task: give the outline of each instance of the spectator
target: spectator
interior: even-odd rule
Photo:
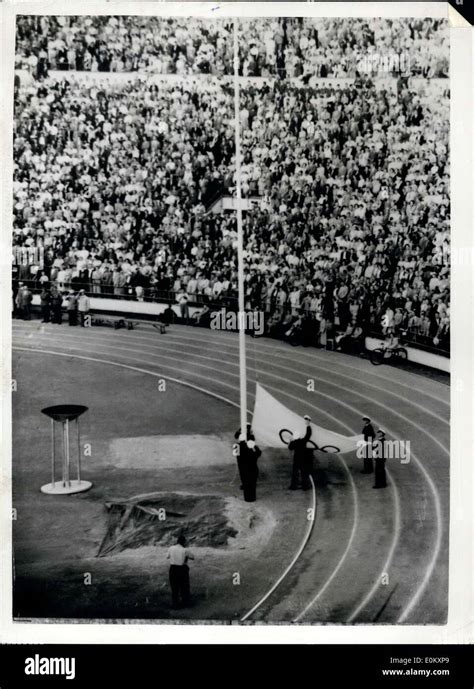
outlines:
[[[177,302],[179,306],[180,310],[180,316],[182,321],[186,324],[188,323],[189,315],[188,295],[182,290],[180,290],[177,296]]]
[[[442,262],[449,244],[448,97],[445,82],[446,70],[447,40],[446,22],[435,20],[373,20],[263,18],[242,22],[241,73],[256,78],[241,84],[243,192],[258,201],[244,218],[246,306],[265,309],[267,332],[281,338],[298,321],[307,342],[324,345],[328,332],[405,330],[434,347],[449,347],[449,267]],[[189,318],[189,302],[233,304],[237,274],[236,225],[233,214],[206,212],[216,194],[234,193],[233,90],[225,81],[188,78],[195,73],[231,74],[232,68],[230,22],[132,17],[53,17],[25,16],[18,19],[17,66],[33,70],[36,80],[15,87],[14,252],[37,252],[34,262],[17,263],[19,279],[40,289],[48,278],[58,287],[138,299],[179,299],[182,319]],[[356,67],[363,52],[378,54],[405,51],[411,55],[410,66],[421,79],[378,80],[383,64],[367,76]],[[141,71],[140,78],[105,85],[79,80],[70,70]],[[141,77],[147,71],[188,77],[154,83]],[[320,76],[352,76],[356,81],[321,84]],[[48,70],[59,68],[68,73],[61,80],[48,76]]]
[[[62,306],[63,298],[61,293],[54,284],[51,288],[51,297],[52,323],[61,324],[62,322]]]
[[[18,17],[16,67],[30,71],[38,79],[46,79],[49,69],[109,72],[142,71],[183,75],[201,74],[228,75],[233,71],[232,21],[227,20],[193,20],[191,24],[187,18],[169,18],[130,16],[25,16]],[[240,74],[250,77],[286,76],[311,82],[312,77],[353,77],[361,73],[376,75],[412,75],[430,78],[447,76],[449,65],[446,48],[448,40],[447,23],[440,20],[389,19],[370,22],[365,19],[307,18],[303,23],[297,18],[279,18],[240,19]]]
[[[42,323],[50,323],[51,307],[51,294],[48,288],[44,287],[40,295],[40,299],[42,316]]]
[[[194,555],[186,548],[186,538],[181,534],[177,539],[177,543],[168,549],[167,557],[170,561],[169,578],[172,595],[172,607],[176,608],[189,606],[190,602],[190,586],[188,561],[194,559]]]
[[[79,316],[80,326],[84,327],[86,323],[86,319],[88,314],[90,310],[90,302],[89,298],[86,294],[84,289],[80,289],[79,293],[77,305]]]
[[[19,316],[24,320],[31,320],[31,307],[33,299],[33,295],[30,289],[26,285],[22,285],[19,290],[17,296],[17,305]]]
[[[74,291],[70,291],[68,295],[67,300],[67,304],[68,320],[69,326],[77,326],[77,296]]]

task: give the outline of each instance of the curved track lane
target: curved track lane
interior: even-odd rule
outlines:
[[[253,619],[284,619],[302,622],[339,621],[356,622],[442,622],[446,614],[449,489],[449,387],[432,380],[389,367],[376,369],[368,362],[332,352],[291,348],[282,342],[248,339],[249,407],[254,400],[252,381],[257,381],[298,414],[310,410],[316,423],[346,434],[360,433],[360,417],[366,413],[394,439],[409,440],[412,446],[411,460],[407,465],[394,460],[390,464],[390,490],[372,492],[366,477],[360,476],[360,460],[350,455],[331,459],[330,476],[334,477],[334,486],[317,486],[317,490],[342,500],[339,511],[328,516],[319,513],[305,547],[282,582],[249,617]],[[163,337],[150,327],[142,324],[136,331],[108,331],[104,329],[76,329],[14,321],[14,347],[103,360],[137,368],[203,390],[233,404],[238,405],[238,345],[234,334],[175,326]],[[307,379],[316,380],[316,392],[308,392]]]

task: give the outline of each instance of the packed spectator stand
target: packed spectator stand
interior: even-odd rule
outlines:
[[[294,20],[274,18],[253,20],[241,34],[241,74],[251,78],[241,85],[242,193],[253,205],[244,215],[246,307],[265,311],[267,334],[282,338],[298,328],[303,343],[325,347],[329,338],[358,351],[361,334],[403,333],[406,340],[449,352],[449,111],[446,27],[437,21]],[[233,82],[222,77],[232,74],[232,35],[229,23],[136,17],[21,17],[17,28],[17,68],[28,70],[34,78],[15,88],[14,262],[16,279],[39,291],[52,282],[62,291],[85,289],[90,295],[205,306],[236,308],[237,259],[235,213],[213,212],[214,199],[234,192]],[[411,76],[357,72],[357,55],[408,50]],[[78,72],[135,72],[131,79],[87,82]],[[174,74],[183,78],[156,82],[149,74]],[[430,91],[433,78],[442,85]]]
[[[41,78],[49,69],[86,71],[117,72],[147,71],[161,73],[188,75],[197,74],[232,75],[233,68],[232,22],[220,19],[210,20],[191,19],[136,16],[22,16],[18,20],[16,67],[32,69]],[[241,74],[245,76],[268,77],[300,77],[315,75],[322,77],[354,77],[361,58],[369,54],[409,53],[410,72],[412,76],[446,77],[449,69],[448,38],[446,22],[437,19],[383,20],[325,18],[281,18],[240,19],[242,30],[240,36]]]

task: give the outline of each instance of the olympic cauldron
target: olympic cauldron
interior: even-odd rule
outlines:
[[[51,482],[42,486],[41,491],[47,494],[72,494],[85,491],[92,487],[92,483],[81,479],[81,451],[79,417],[87,411],[89,407],[73,404],[62,404],[44,408],[40,411],[51,419]],[[77,441],[76,478],[71,478],[70,425],[75,421]],[[60,479],[56,480],[56,424],[62,424],[62,470]]]

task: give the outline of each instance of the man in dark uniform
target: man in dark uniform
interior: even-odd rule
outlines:
[[[255,437],[250,423],[247,423],[246,428],[247,436],[247,440],[255,440]],[[239,440],[242,433],[241,428],[240,428],[235,432],[234,436],[236,440]]]
[[[23,320],[31,320],[31,311],[33,298],[33,294],[29,288],[26,286],[22,288],[21,294],[19,291],[20,299],[20,303],[22,311]]]
[[[256,501],[256,486],[259,473],[257,461],[261,454],[261,450],[256,445],[254,440],[246,440],[243,434],[239,436],[237,463],[242,483],[245,502],[252,502]]]
[[[73,291],[68,294],[67,302],[68,322],[70,326],[77,326],[77,308],[78,304],[77,297],[74,291]]]
[[[247,423],[246,428],[246,439],[240,428],[235,432],[234,437],[240,443],[243,439],[255,441],[255,437],[250,423]],[[241,465],[237,462],[239,470],[239,473],[241,481],[240,489],[242,490],[244,488],[243,484],[244,482],[242,476],[241,469]],[[240,446],[236,444],[236,451],[235,453],[238,458],[240,451]]]
[[[51,301],[51,294],[48,288],[44,288],[40,295],[41,306],[42,316],[42,323],[50,323]]]
[[[363,468],[362,473],[367,474],[373,473],[372,445],[374,441],[376,435],[373,426],[369,417],[363,417],[364,425],[362,431],[363,437],[365,444],[364,453]]]
[[[20,293],[25,285],[21,281],[17,287],[13,286],[13,318],[20,318],[22,317],[20,305]]]
[[[23,282],[19,282],[17,291],[14,297],[15,308],[14,315],[15,318],[23,318],[23,313],[21,301],[21,296],[25,286]]]
[[[305,416],[304,419],[306,423],[306,431],[303,437],[296,431],[293,432],[293,437],[288,446],[293,453],[293,463],[291,483],[289,487],[290,490],[297,490],[299,478],[301,473],[301,488],[304,490],[311,488],[310,478],[312,461],[312,450],[306,446],[312,435],[311,420],[309,416]]]
[[[385,432],[380,428],[377,432],[377,437],[373,446],[374,450],[373,452],[375,460],[375,482],[373,488],[383,488],[387,487],[385,464],[386,460],[385,455]]]
[[[52,322],[58,324],[62,324],[62,306],[63,298],[61,293],[54,284],[51,288],[51,300],[52,318]]]

